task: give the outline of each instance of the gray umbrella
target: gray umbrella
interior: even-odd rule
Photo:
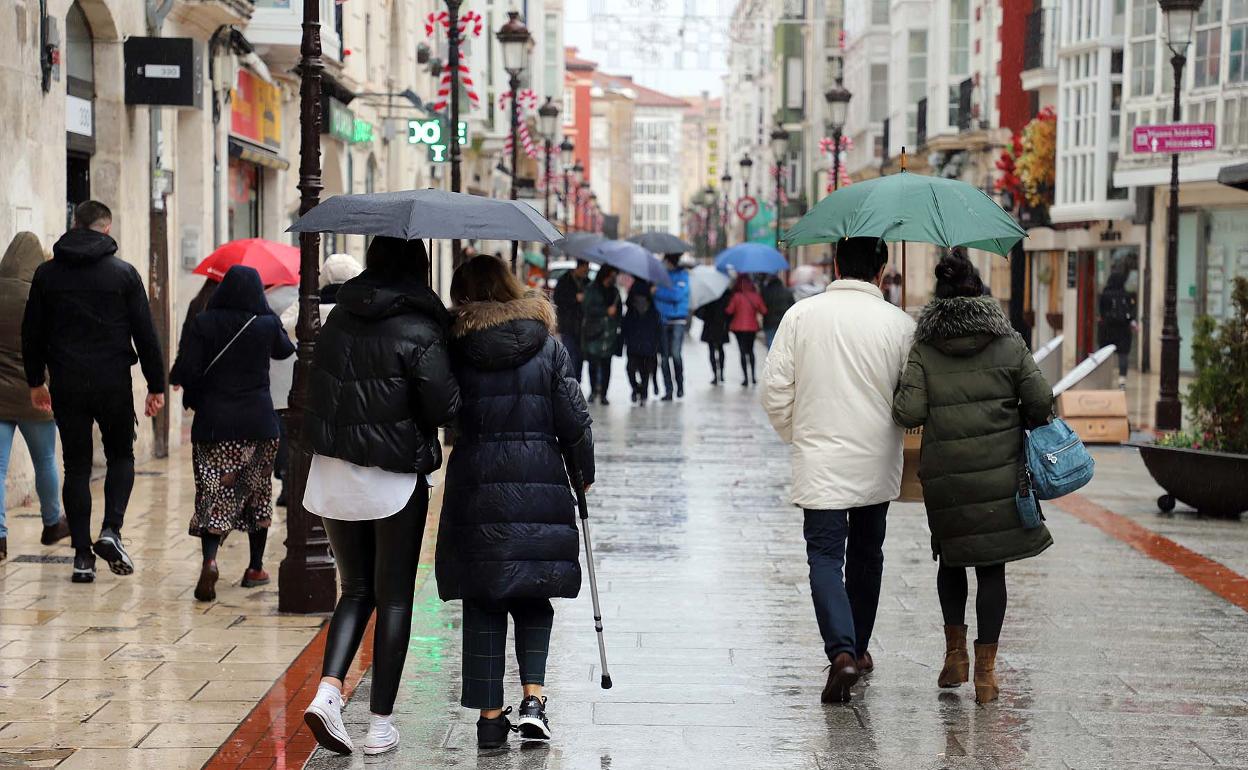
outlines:
[[[639,245],[656,254],[682,254],[693,251],[695,247],[670,233],[662,232],[648,232],[630,237],[628,240]]]
[[[564,239],[551,248],[551,254],[556,257],[561,256],[576,259],[586,259],[588,251],[607,239],[602,235],[597,233],[583,232],[571,232]]]
[[[288,232],[323,232],[397,237],[407,240],[423,239],[491,239],[554,243],[564,236],[527,203],[430,189],[393,192],[334,196],[316,206],[292,225]]]

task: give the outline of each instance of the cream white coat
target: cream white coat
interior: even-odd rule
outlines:
[[[765,363],[762,403],[775,430],[791,448],[793,482],[790,502],[807,510],[850,509],[892,500],[899,495],[902,469],[902,430],[891,420],[893,397],[912,344],[915,322],[902,310],[886,301],[877,285],[857,280],[836,280],[821,294],[796,303],[783,318]]]

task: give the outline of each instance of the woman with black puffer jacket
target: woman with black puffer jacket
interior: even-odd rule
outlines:
[[[503,678],[508,614],[513,617],[523,698],[519,707],[518,730],[524,739],[550,740],[543,688],[553,613],[551,597],[576,598],[580,587],[579,544],[571,477],[589,488],[594,479],[594,459],[590,417],[567,352],[557,338],[554,308],[543,296],[527,292],[500,259],[479,255],[459,268],[452,279],[453,320],[450,347],[454,373],[462,392],[456,444],[449,461],[439,528],[436,567],[439,594],[444,601],[463,599],[463,678],[461,705],[479,710],[478,745],[493,749],[505,743],[511,728],[504,706]]]
[[[363,753],[379,754],[396,748],[400,739],[391,717],[409,642],[415,578],[429,503],[428,474],[442,466],[438,432],[459,411],[460,391],[452,374],[445,341],[450,317],[438,296],[427,286],[428,262],[421,242],[375,236],[367,251],[365,272],[345,283],[337,293],[337,303],[320,328],[310,377],[304,431],[314,453],[303,498],[305,509],[323,519],[338,572],[342,592],[330,623],[320,686],[304,717],[320,745],[345,755],[354,749],[341,718],[343,680],[375,608],[374,673],[370,697],[372,717]]]

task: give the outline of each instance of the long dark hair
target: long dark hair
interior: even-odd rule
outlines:
[[[954,249],[942,257],[935,269],[936,280],[935,295],[937,299],[946,299],[956,297],[975,297],[984,295],[984,285],[979,273],[961,249]]]

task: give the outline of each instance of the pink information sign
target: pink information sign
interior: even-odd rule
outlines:
[[[1216,125],[1211,123],[1190,124],[1144,125],[1134,128],[1132,139],[1132,150],[1137,153],[1170,153],[1213,150],[1216,144]]]

